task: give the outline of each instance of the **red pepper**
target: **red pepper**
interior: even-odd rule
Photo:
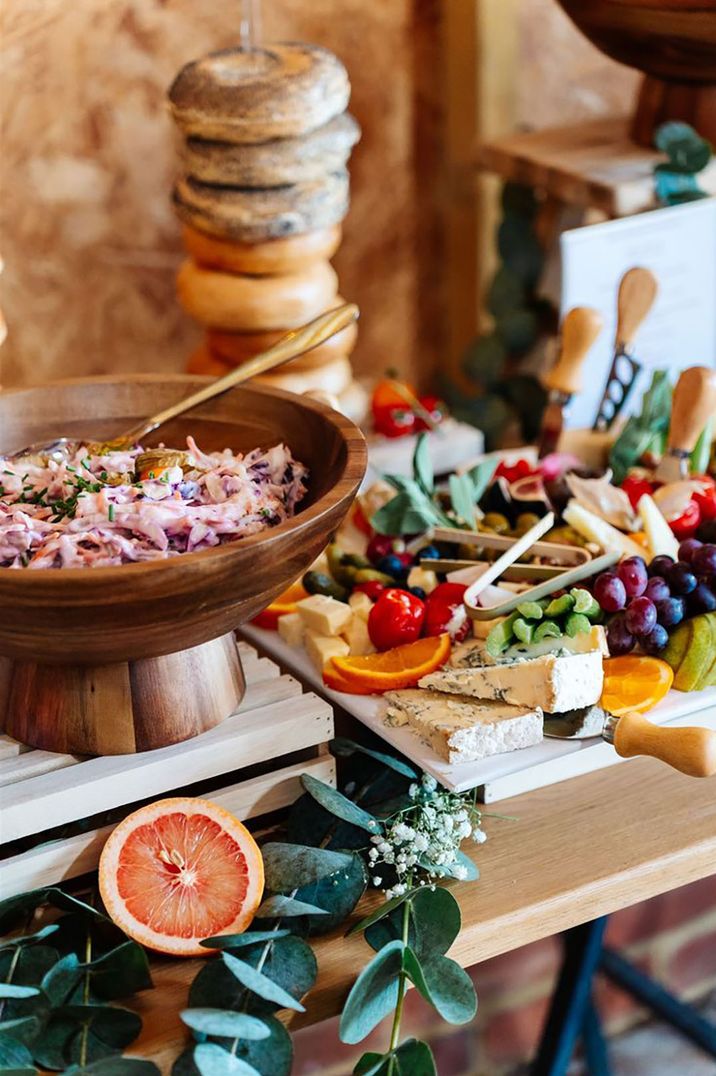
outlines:
[[[379,598],[385,589],[385,584],[377,580],[370,580],[365,582],[357,584],[353,587],[353,592],[360,592],[364,593],[369,597],[371,601],[376,602]]]
[[[436,636],[448,632],[454,642],[461,642],[468,636],[470,625],[469,619],[463,604],[463,598],[466,587],[462,584],[446,582],[438,585],[427,597],[423,633],[427,636]]]
[[[370,613],[368,621],[368,631],[371,641],[380,652],[415,641],[420,635],[425,613],[425,602],[406,591],[394,588],[382,592]]]
[[[693,536],[701,521],[701,509],[695,499],[692,499],[681,516],[669,521],[669,525],[678,541],[682,541]]]
[[[387,376],[377,383],[372,394],[371,405],[374,416],[379,412],[396,408],[410,408],[404,396],[400,391],[400,387],[414,397],[416,395],[414,386],[395,377]]]
[[[387,437],[392,438],[400,437],[414,432],[416,427],[416,416],[404,402],[398,406],[373,410],[375,430]]]
[[[625,478],[621,484],[621,488],[627,495],[634,510],[637,510],[638,503],[642,496],[652,494],[655,488],[654,484],[646,478],[633,475]]]
[[[693,477],[709,486],[704,492],[700,492],[694,493],[693,498],[700,508],[702,521],[708,521],[716,519],[716,483],[709,475],[698,475]]]
[[[357,500],[354,504],[352,514],[352,520],[357,529],[369,537],[373,535],[373,530],[359,502]]]
[[[527,459],[520,459],[511,464],[501,461],[498,465],[495,472],[495,477],[502,477],[506,479],[508,483],[514,482],[521,478],[537,473]]]
[[[419,401],[423,407],[429,414],[435,424],[442,422],[448,413],[446,404],[438,397],[430,395],[420,397]],[[430,428],[423,418],[422,419],[419,414],[416,418],[416,428],[419,432]]]
[[[394,538],[380,534],[375,534],[368,544],[366,551],[366,555],[372,564],[377,564],[383,557],[393,553]]]

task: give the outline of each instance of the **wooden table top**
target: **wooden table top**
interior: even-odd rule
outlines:
[[[716,869],[716,780],[692,780],[652,760],[638,759],[503,801],[486,811],[515,816],[515,821],[485,818],[489,841],[469,850],[481,871],[480,881],[456,885],[454,891],[462,908],[463,928],[450,954],[465,967],[715,873]],[[188,1040],[177,1013],[186,1006],[188,985],[200,967],[199,960],[155,962],[153,970],[156,989],[139,996],[136,1007],[144,1019],[144,1030],[130,1053],[154,1060],[165,1073]],[[367,962],[370,952],[361,935],[346,939],[342,931],[314,941],[320,976],[307,1001],[307,1013],[292,1018],[293,1027],[316,1022],[339,1012],[357,971]],[[360,907],[362,915],[376,905],[377,897],[369,896]]]

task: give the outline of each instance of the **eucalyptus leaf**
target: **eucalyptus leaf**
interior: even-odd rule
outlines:
[[[244,961],[254,969],[260,964],[263,975],[295,998],[301,997],[310,990],[315,982],[317,971],[316,958],[310,946],[299,937],[289,935],[276,941],[255,945],[241,951]],[[281,1003],[267,1000],[257,993],[253,993],[234,976],[224,962],[218,960],[207,962],[194,979],[189,992],[189,1008],[219,1008],[245,1011],[262,1018],[282,1007]]]
[[[466,376],[478,385],[488,389],[496,385],[502,377],[507,357],[507,351],[504,341],[496,331],[486,336],[482,336],[469,345],[462,359],[462,367]]]
[[[128,939],[118,946],[94,960],[87,966],[91,976],[92,991],[102,1000],[115,1000],[153,987],[146,951],[137,942]]]
[[[70,996],[84,976],[78,957],[75,953],[69,953],[60,959],[45,975],[42,980],[42,989],[54,1007],[60,1006],[67,1002]]]
[[[475,465],[466,472],[472,484],[472,495],[475,502],[479,502],[493,478],[498,464],[498,459],[484,459]]]
[[[266,886],[272,893],[286,893],[307,885],[311,884],[350,866],[351,857],[346,854],[319,848],[279,842],[269,842],[262,847]]]
[[[317,882],[296,891],[296,898],[324,909],[325,913],[318,916],[310,915],[296,924],[296,929],[311,935],[324,933],[333,929],[345,920],[358,903],[367,886],[367,874],[364,862],[360,855],[351,853],[349,867]]]
[[[22,1042],[26,1044],[32,1040],[37,1033],[41,1026],[41,1022],[34,1016],[27,1016],[0,1021],[0,1042],[4,1041],[8,1038]]]
[[[41,992],[36,987],[19,985],[12,983],[0,982],[0,999],[24,999],[36,996]]]
[[[327,914],[326,910],[318,906],[284,895],[278,894],[269,897],[261,904],[256,914],[258,918],[277,918]]]
[[[341,793],[329,785],[308,774],[303,774],[301,779],[304,789],[320,804],[337,817],[372,834],[382,833],[382,828],[375,818]]]
[[[260,931],[248,931],[241,934],[219,935],[204,940],[199,944],[210,949],[238,949],[268,941],[274,941],[286,936],[292,932],[287,928],[274,930]]]
[[[253,1067],[263,1076],[290,1076],[293,1058],[293,1048],[290,1034],[281,1022],[276,1017],[268,1015],[264,1019],[269,1033],[269,1037],[259,1040],[242,1040],[237,1049],[237,1055]]]
[[[676,204],[682,200],[694,200],[692,196],[701,197],[696,179],[690,174],[684,174],[662,170],[655,170],[655,186],[657,198],[662,202],[668,204]]]
[[[427,860],[421,858],[420,864],[438,876],[452,878],[463,881],[473,881],[479,879],[479,870],[470,857],[458,849],[456,853],[455,863],[448,865],[431,863]]]
[[[141,1018],[135,1013],[127,1009],[116,1006],[92,1005],[69,1005],[57,1009],[58,1014],[75,1020],[80,1024],[87,1024],[95,1037],[113,1048],[121,1049],[130,1044],[137,1036],[141,1030],[142,1024]]]
[[[505,266],[500,266],[492,280],[487,295],[487,305],[490,312],[496,317],[504,315],[510,311],[519,309],[525,306],[527,295],[526,289],[520,279]]]
[[[428,1044],[414,1039],[408,1039],[393,1053],[397,1062],[399,1076],[437,1076],[437,1071],[433,1054]]]
[[[539,324],[537,316],[532,310],[525,308],[503,312],[497,319],[497,329],[510,355],[521,355],[535,344],[539,331]]]
[[[85,1076],[121,1076],[160,1076],[160,1071],[157,1065],[150,1061],[140,1059],[115,1056],[110,1056],[93,1062],[84,1066],[72,1065],[65,1070],[65,1076]]]
[[[255,1068],[215,1043],[198,1044],[194,1049],[194,1060],[197,1067],[202,1076],[261,1076]]]
[[[411,919],[415,929],[415,938],[413,946],[420,959],[429,955],[444,955],[453,944],[459,933],[461,925],[461,916],[459,904],[450,891],[442,887],[433,888],[426,886],[419,889],[411,899]]]
[[[427,433],[420,433],[417,439],[412,464],[414,479],[426,496],[431,497],[434,492],[434,472],[430,454],[428,437]]]
[[[404,957],[404,969],[425,1000],[429,1002],[446,1022],[453,1024],[463,1024],[468,1022],[474,1017],[477,1007],[477,1000],[474,987],[469,976],[454,960],[444,956],[436,956],[421,962],[411,948],[407,947]]]
[[[34,1073],[33,1057],[26,1045],[18,1040],[8,1037],[4,1037],[0,1043],[0,1071],[28,1070]]]
[[[387,1065],[390,1055],[386,1055],[373,1052],[364,1053],[353,1068],[353,1076],[378,1076],[382,1068]]]
[[[691,125],[685,122],[677,120],[671,120],[660,124],[654,133],[654,145],[663,152],[668,153],[670,145],[678,141],[701,141],[700,137]]]
[[[349,936],[367,930],[376,923],[388,916],[394,911],[399,908],[418,891],[418,889],[407,890],[404,894],[395,897],[379,906],[375,911],[355,924],[347,931],[345,936]]]
[[[112,1006],[68,1005],[55,1008],[41,1035],[33,1045],[35,1061],[43,1068],[65,1070],[70,1063],[77,1064],[95,1062],[120,1052],[136,1038],[141,1028],[141,1020],[138,1015],[126,1009]]]
[[[398,773],[412,780],[417,778],[417,771],[400,759],[393,756],[366,747],[346,738],[336,737],[330,742],[329,746],[332,753],[340,757],[348,757],[354,753],[359,753],[370,757]]]
[[[397,939],[381,949],[361,972],[349,993],[340,1019],[339,1034],[341,1041],[348,1044],[354,1044],[366,1037],[397,1004],[399,976],[402,968],[403,942]]]
[[[11,950],[33,944],[44,939],[58,930],[58,924],[49,924],[32,934],[26,934],[4,939],[0,943],[0,952],[10,949]]]
[[[224,951],[221,955],[225,965],[236,979],[251,992],[268,1001],[299,1012],[304,1012],[305,1008],[299,1001],[266,975],[256,969],[246,962],[239,959]]]
[[[529,224],[523,217],[507,213],[498,227],[498,249],[501,257],[507,267],[529,288],[534,288],[540,276],[544,261],[544,253],[536,236]]]
[[[225,1037],[234,1037],[259,1040],[269,1037],[270,1032],[264,1021],[248,1014],[212,1008],[185,1009],[180,1014],[181,1020],[193,1030],[201,1032],[207,1035]]]
[[[91,905],[71,896],[58,888],[52,887],[43,887],[14,896],[0,902],[0,933],[4,933],[12,923],[21,917],[26,916],[37,908],[47,904],[65,911],[80,911],[85,915],[100,919],[107,919],[104,915]]]
[[[469,475],[450,474],[449,479],[449,488],[452,507],[459,521],[472,530],[475,526],[475,502],[473,494],[473,485]]]
[[[377,533],[392,536],[400,536],[404,534],[418,534],[442,522],[440,515],[430,500],[423,496],[418,498],[403,490],[376,511],[370,520],[371,525]]]

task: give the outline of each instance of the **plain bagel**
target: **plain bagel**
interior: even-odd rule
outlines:
[[[284,367],[273,372],[257,376],[253,381],[299,394],[310,391],[320,391],[336,396],[344,392],[352,383],[352,368],[349,360],[345,357],[337,357],[321,369],[310,371],[295,370],[293,360]],[[190,357],[187,364],[187,373],[205,376],[220,377],[230,372],[233,368],[214,355],[207,343],[201,343]]]
[[[207,335],[208,344],[214,355],[233,367],[241,365],[249,359],[277,343],[287,330],[279,330],[267,332],[245,333],[226,332],[209,328]],[[356,323],[352,323],[321,344],[292,361],[292,369],[310,370],[323,366],[337,357],[350,354],[354,349],[358,332]],[[330,306],[342,304],[345,300],[337,296]]]
[[[242,145],[190,137],[183,145],[182,158],[184,172],[201,182],[210,184],[254,188],[282,186],[319,178],[327,173],[340,171],[345,167],[353,147],[360,137],[360,127],[354,118],[347,113],[343,113],[317,129],[297,138],[274,139],[268,142]]]
[[[337,293],[337,275],[328,262],[319,262],[298,274],[259,277],[219,272],[196,265],[190,258],[181,265],[177,278],[177,291],[180,302],[188,314],[203,325],[241,332],[299,327],[330,307]]]
[[[189,177],[182,177],[176,183],[173,194],[175,210],[183,222],[210,235],[246,243],[256,243],[331,227],[345,218],[349,203],[349,174],[344,170],[318,179],[283,187],[258,189],[213,186],[197,182]]]
[[[200,265],[230,272],[238,272],[253,275],[272,275],[299,272],[315,262],[330,259],[340,245],[342,234],[341,226],[337,224],[329,228],[324,228],[294,236],[252,244],[226,241],[199,231],[185,224],[183,231],[183,243],[188,254]]]
[[[345,67],[333,53],[321,46],[298,43],[281,43],[250,51],[234,48],[217,51],[185,66],[177,75],[168,92],[169,101],[175,121],[185,134],[202,138],[241,143],[259,143],[274,139],[300,136],[327,123],[346,109],[350,94],[350,84]]]

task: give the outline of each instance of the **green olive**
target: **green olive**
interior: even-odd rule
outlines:
[[[481,522],[483,529],[487,529],[499,534],[506,534],[510,529],[510,524],[508,520],[502,513],[491,512],[486,514]]]
[[[518,536],[520,536],[526,532],[539,522],[540,518],[536,513],[528,512],[524,513],[520,513],[517,518],[514,533]]]

